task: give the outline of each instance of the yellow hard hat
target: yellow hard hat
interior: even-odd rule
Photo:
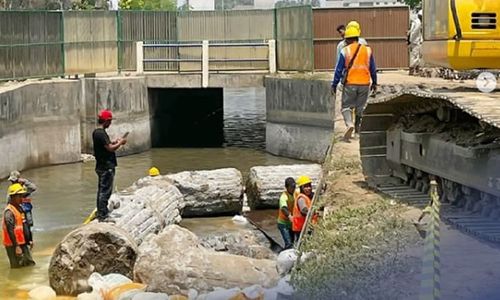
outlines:
[[[359,37],[360,35],[360,30],[354,27],[350,27],[346,29],[345,33],[344,38],[350,38]]]
[[[360,31],[361,31],[360,24],[356,21],[351,21],[347,24],[346,29],[347,29],[351,27],[353,27],[359,30]]]
[[[156,176],[160,175],[159,169],[155,167],[153,167],[149,169],[149,176]]]
[[[312,180],[307,176],[303,176],[305,175],[301,176],[297,179],[297,185],[300,187],[304,185],[312,183]]]
[[[19,194],[26,194],[27,192],[25,188],[20,184],[19,183],[15,183],[11,185],[10,185],[8,189],[8,194],[9,196]]]

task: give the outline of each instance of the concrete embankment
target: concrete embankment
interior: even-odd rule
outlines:
[[[92,132],[96,125],[96,116],[101,109],[109,109],[113,111],[115,120],[109,130],[110,137],[114,139],[129,131],[129,142],[117,154],[124,155],[142,152],[151,148],[151,128],[150,95],[152,90],[176,88],[200,88],[201,79],[200,75],[185,75],[163,74],[157,75],[121,77],[87,78],[73,80],[57,79],[41,81],[29,80],[23,83],[7,83],[0,87],[0,150],[3,154],[0,158],[0,178],[6,177],[14,169],[22,170],[35,167],[80,161],[80,153],[92,153]],[[264,76],[260,74],[214,74],[210,80],[210,87],[222,88],[231,87],[255,87],[262,86]]]
[[[308,78],[291,78],[270,76],[265,79],[266,93],[266,112],[267,116],[266,135],[266,150],[276,155],[315,161],[322,161],[332,138],[334,105],[330,92],[330,86],[327,80],[312,80]]]

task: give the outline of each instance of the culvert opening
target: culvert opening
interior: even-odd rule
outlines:
[[[160,89],[156,88],[148,90],[151,119],[151,137],[152,147],[222,147],[224,140],[224,134],[223,129],[224,125],[223,114],[223,88],[168,88]]]

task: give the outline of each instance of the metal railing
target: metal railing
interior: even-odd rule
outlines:
[[[201,63],[200,67],[192,71],[197,72],[202,74],[202,87],[208,87],[209,77],[210,72],[215,70],[210,68],[210,63],[240,63],[267,62],[265,69],[252,67],[237,69],[240,71],[267,71],[270,73],[276,73],[276,40],[269,40],[265,42],[214,42],[210,43],[208,40],[204,40],[200,43],[152,43],[136,42],[136,52],[137,62],[136,67],[137,73],[142,73],[147,72],[144,67],[145,63]],[[210,57],[211,52],[209,48],[238,48],[267,48],[266,57],[248,57],[226,58],[218,58]],[[175,58],[164,57],[154,58],[144,58],[146,49],[163,49],[167,49],[172,48],[177,49]],[[185,48],[201,48],[198,57],[193,57],[192,53],[185,54],[183,58],[181,49]],[[181,71],[181,67],[177,67],[177,72]],[[172,71],[166,67],[163,71]],[[218,71],[228,71],[227,70],[216,70]],[[166,50],[164,53],[168,53]]]

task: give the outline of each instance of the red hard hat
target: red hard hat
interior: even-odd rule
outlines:
[[[108,120],[112,120],[112,112],[109,110],[102,110],[99,114],[99,116],[98,114],[99,119],[106,121]]]

